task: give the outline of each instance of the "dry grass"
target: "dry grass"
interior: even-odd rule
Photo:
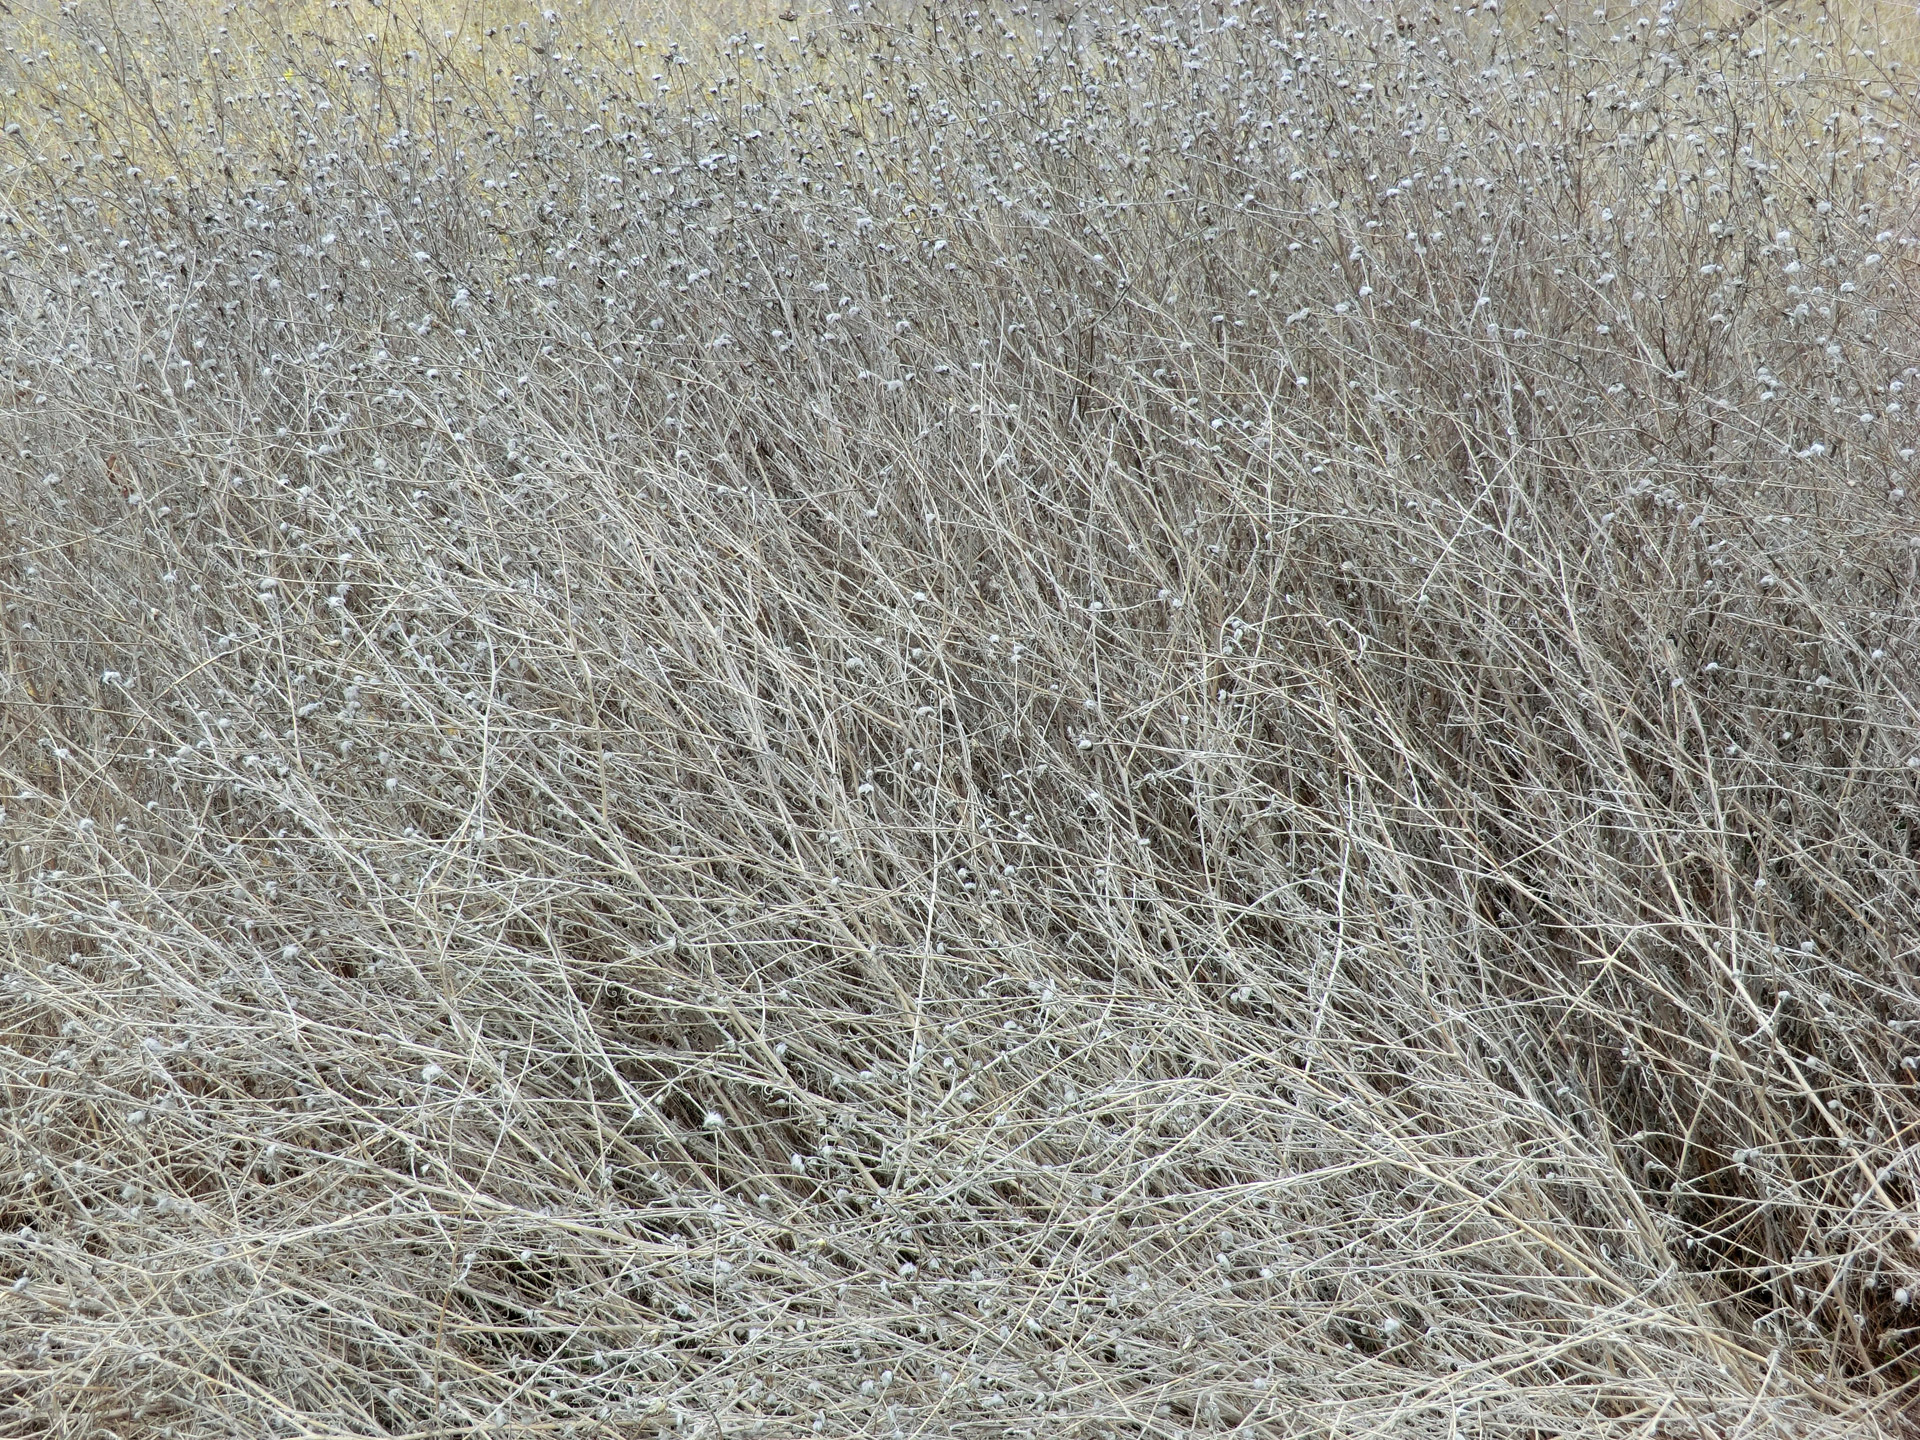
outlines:
[[[1899,42],[1788,4],[1730,22],[1691,10],[1092,7],[845,14],[739,32],[690,64],[587,11],[459,31],[358,1],[327,11],[44,15],[4,53],[0,211],[0,718],[1,1433],[24,1436],[1702,1436],[1904,1434],[1916,1370],[1917,890],[1914,120]]]

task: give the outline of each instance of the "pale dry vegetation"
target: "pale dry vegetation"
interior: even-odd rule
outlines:
[[[414,18],[359,0],[320,9],[13,14],[0,79],[0,842],[0,1140],[0,1434],[62,1436],[1803,1436],[1908,1433],[1920,1299],[1916,859],[1915,146],[1903,39],[1792,2],[1726,15],[1652,2],[1562,13],[1355,3],[810,12],[679,53],[591,12]]]

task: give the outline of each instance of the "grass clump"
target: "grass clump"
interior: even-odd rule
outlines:
[[[1916,839],[1913,160],[1902,38],[1815,8],[1534,10],[1346,4],[795,11],[694,53],[588,9],[445,20],[354,2],[320,12],[16,15],[0,90],[12,121],[0,179],[0,838],[5,839],[0,1302],[6,1433],[29,1435],[1846,1435],[1905,1432],[1915,1372]]]

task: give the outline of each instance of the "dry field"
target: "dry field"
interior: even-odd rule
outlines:
[[[1920,181],[1912,18],[1803,5],[1290,3],[743,6],[695,27],[579,4],[34,5],[7,0],[0,62],[0,1434],[9,1437],[1258,1437],[1737,1440],[1920,1435],[1920,517]]]

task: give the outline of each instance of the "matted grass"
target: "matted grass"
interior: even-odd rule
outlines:
[[[1829,1436],[1906,1433],[1915,1370],[1916,870],[1914,158],[1905,40],[1810,10],[1099,7],[763,12],[706,36],[601,9],[400,11],[356,1],[294,10],[14,11],[0,165],[0,1138],[0,1432],[52,1436],[858,1435]]]

